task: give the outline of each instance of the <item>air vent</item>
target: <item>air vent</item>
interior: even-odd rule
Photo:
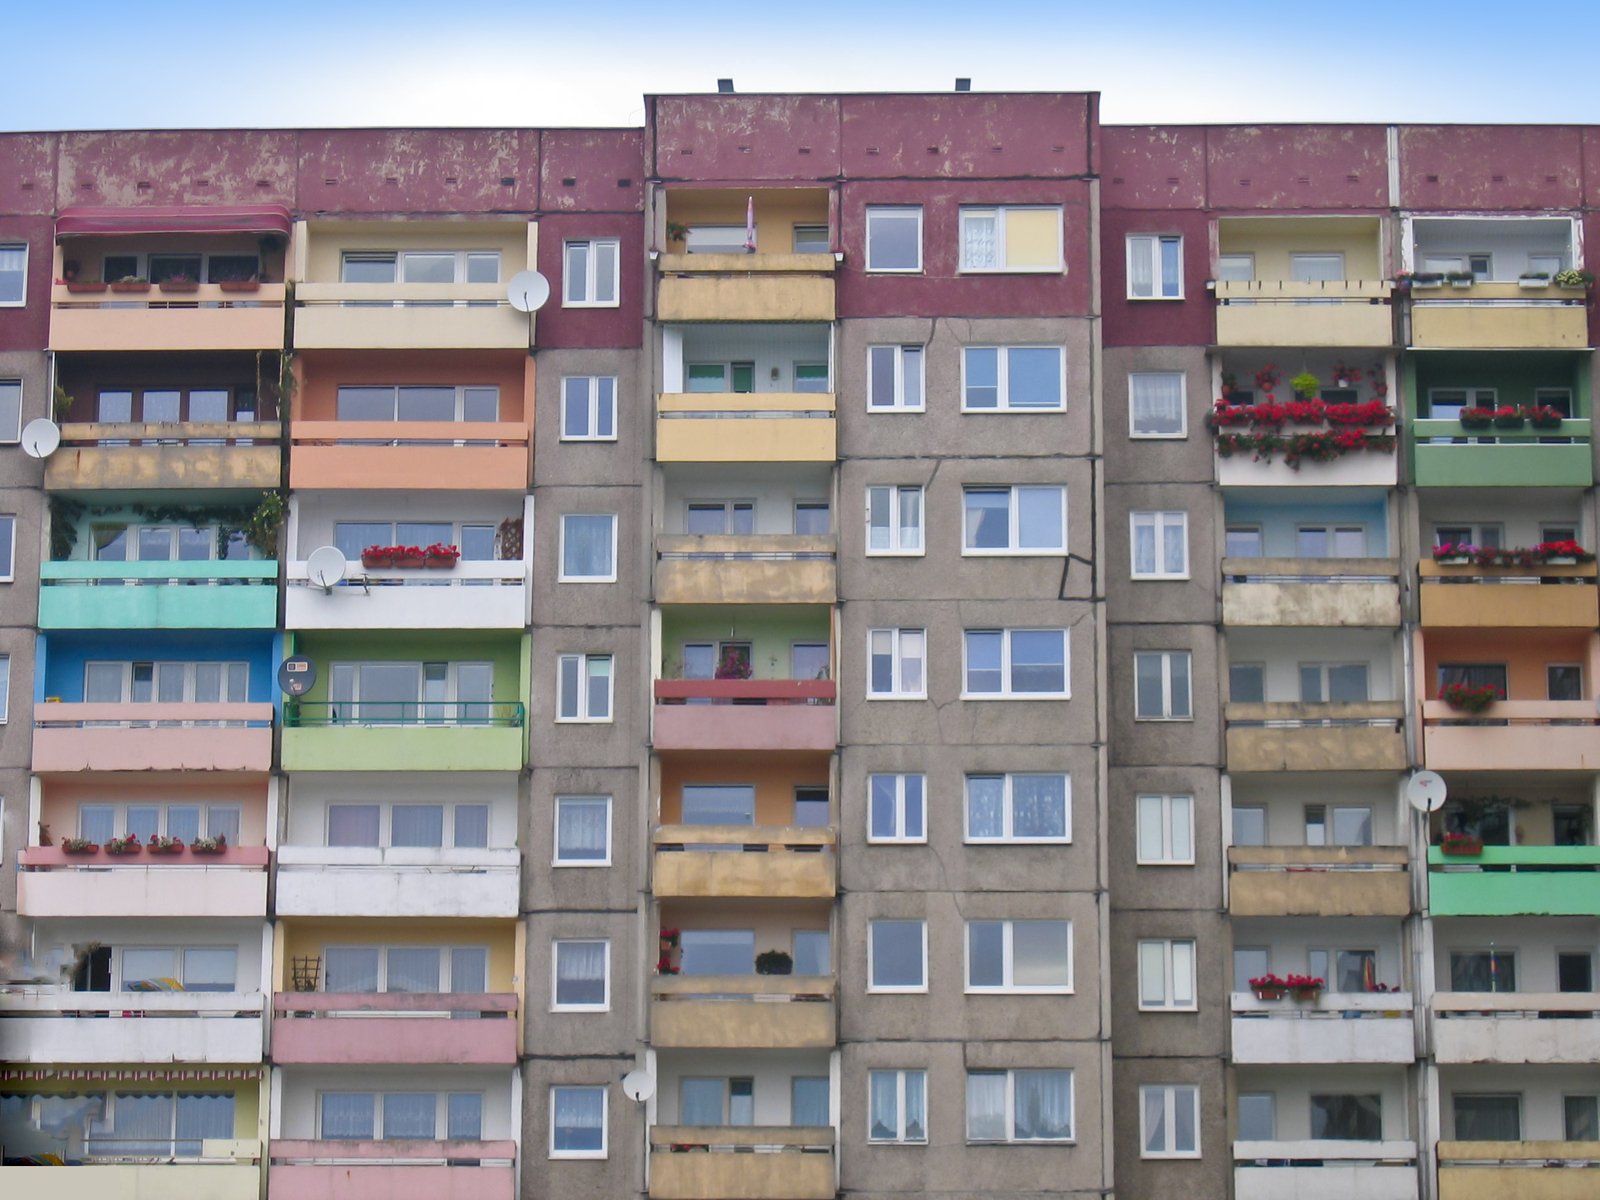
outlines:
[[[506,176],[500,178],[500,186],[513,189],[516,185],[516,181],[515,177]]]
[[[616,180],[616,186],[620,189],[630,189],[633,185],[633,181],[628,178],[620,178]]]
[[[575,177],[565,177],[560,181],[563,187],[571,188],[576,186],[577,181]]]

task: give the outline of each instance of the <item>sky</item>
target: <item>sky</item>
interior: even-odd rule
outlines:
[[[974,91],[1099,90],[1103,123],[1328,121],[1600,123],[1600,87],[1592,73],[1593,47],[1600,42],[1600,2],[1549,0],[1533,11],[1492,0],[1345,0],[1325,6],[1261,0],[1097,0],[968,0],[809,0],[805,4],[543,0],[271,0],[259,5],[187,0],[81,0],[70,7],[41,0],[9,0],[5,28],[11,53],[0,77],[0,130],[394,125],[637,126],[643,122],[642,94],[713,91],[718,77],[730,77],[741,92],[949,91],[958,76],[971,77]]]

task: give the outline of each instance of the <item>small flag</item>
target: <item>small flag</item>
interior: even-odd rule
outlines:
[[[747,200],[746,239],[744,245],[746,253],[756,253],[756,231],[753,194]]]

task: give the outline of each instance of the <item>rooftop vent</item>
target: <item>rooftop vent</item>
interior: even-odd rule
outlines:
[[[719,78],[717,81],[717,90],[719,94],[734,94],[734,89],[733,80],[730,78]]]

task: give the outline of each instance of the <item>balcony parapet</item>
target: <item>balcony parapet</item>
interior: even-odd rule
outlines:
[[[1249,993],[1234,993],[1230,999],[1232,1014],[1232,1054],[1234,1062],[1260,1064],[1366,1063],[1412,1063],[1416,1057],[1412,997],[1406,993],[1323,993],[1315,1001],[1261,1000]]]
[[[1226,558],[1222,564],[1223,624],[1244,627],[1397,627],[1400,622],[1398,558],[1319,559],[1291,558]]]
[[[22,1063],[258,1063],[262,1057],[265,997],[262,992],[108,992],[0,991],[0,1060]]]
[[[653,890],[658,897],[748,897],[803,898],[832,897],[837,892],[836,831],[833,827],[779,827],[691,825],[660,825],[653,833]]]
[[[1304,847],[1300,846],[1236,846],[1228,848],[1230,916],[1407,916],[1411,910],[1409,856],[1405,847],[1363,846]]]
[[[657,461],[695,463],[832,462],[837,459],[836,395],[829,393],[723,393],[664,393],[657,396],[656,453]]]
[[[344,582],[327,591],[310,580],[306,561],[288,562],[285,619],[289,629],[521,629],[527,624],[529,565],[521,560],[458,561],[448,569],[365,568],[359,561],[351,562]]]
[[[295,489],[391,489],[399,479],[412,488],[432,490],[494,490],[520,492],[527,488],[531,430],[522,422],[475,422],[295,421],[290,423],[290,484]]]
[[[743,1127],[655,1126],[650,1129],[650,1200],[831,1200],[837,1194],[833,1154],[835,1131],[827,1127],[747,1126]]]
[[[53,285],[51,296],[50,349],[54,351],[197,351],[279,349],[285,345],[285,283],[262,283],[250,292],[224,291],[221,284],[196,284],[192,292],[166,292],[151,284],[145,292],[74,292],[65,283]]]
[[[1564,419],[1556,432],[1533,428],[1480,431],[1463,429],[1458,420],[1422,418],[1410,421],[1415,483],[1419,486],[1482,487],[1589,487],[1594,479],[1591,442],[1593,423],[1587,419]]]
[[[1424,700],[1421,705],[1423,725],[1423,754],[1426,767],[1436,770],[1524,771],[1589,770],[1600,768],[1600,739],[1596,735],[1595,705],[1588,701],[1498,700],[1476,716],[1454,708],[1440,700]]]
[[[1346,1200],[1358,1196],[1365,1200],[1416,1200],[1420,1196],[1416,1143],[1408,1141],[1372,1142],[1333,1140],[1271,1141],[1234,1141],[1234,1200]]]
[[[45,489],[49,491],[209,489],[273,489],[280,484],[281,466],[279,443],[283,426],[278,422],[184,423],[165,424],[73,423],[61,425],[61,448],[45,462]]]
[[[198,770],[264,772],[271,768],[273,705],[267,704],[152,703],[148,704],[46,702],[35,706],[32,765],[35,772]]]
[[[654,685],[655,701],[652,742],[656,750],[811,750],[830,753],[838,743],[836,707],[837,685],[833,680],[750,680],[657,680]]]
[[[40,629],[268,629],[276,627],[278,563],[269,560],[128,562],[76,561],[49,561],[40,565],[39,620]]]
[[[275,1062],[309,1064],[454,1064],[491,1065],[515,1063],[518,1051],[518,997],[511,993],[279,993],[273,996],[272,1054]],[[475,1020],[452,1019],[467,1016],[482,1018]]]
[[[1497,916],[1506,915],[1591,916],[1600,911],[1600,846],[1485,846],[1477,857],[1447,855],[1437,846],[1428,848],[1430,912],[1434,916]]]
[[[1431,1000],[1434,1058],[1441,1063],[1569,1064],[1591,1066],[1600,1059],[1600,995],[1593,993],[1450,993],[1436,993]]]
[[[1595,1177],[1600,1168],[1600,1142],[1523,1141],[1513,1142],[1439,1141],[1436,1148],[1439,1200],[1493,1200],[1514,1195],[1519,1200],[1591,1200],[1595,1194]]]
[[[1392,280],[1268,281],[1217,281],[1212,284],[1217,304],[1217,342],[1218,346],[1385,347],[1393,344]]]
[[[406,1140],[342,1141],[275,1139],[271,1142],[267,1194],[306,1200],[515,1200],[517,1143],[511,1140],[477,1141]]]
[[[659,535],[656,539],[655,591],[657,603],[733,603],[832,604],[836,598],[836,538],[831,535],[757,535]]]
[[[831,976],[736,975],[732,976],[659,976],[652,978],[651,1041],[657,1048],[788,1049],[833,1047],[837,1042],[835,1003],[836,980]]]
[[[505,284],[425,284],[421,283],[355,284],[332,282],[302,282],[296,285],[293,336],[296,350],[344,348],[399,349],[522,349],[532,346],[535,317],[512,309],[507,301]]]
[[[1405,708],[1403,702],[1373,702],[1321,703],[1281,702],[1255,703],[1228,703],[1225,707],[1227,764],[1231,772],[1345,770],[1402,770],[1408,764],[1401,729]]]
[[[1571,288],[1550,284],[1540,287],[1524,287],[1518,281],[1474,281],[1470,285],[1423,288],[1413,285],[1410,297],[1412,347],[1435,349],[1581,349],[1587,346],[1587,293],[1584,287]]]
[[[510,1166],[516,1158],[516,1142],[511,1140],[371,1140],[273,1139],[269,1147],[272,1164],[336,1164],[354,1162],[364,1166],[384,1164],[409,1166],[444,1165],[454,1162],[488,1166]]]
[[[442,917],[515,917],[519,907],[520,852],[514,847],[471,848],[339,847],[289,845],[278,848],[276,911],[284,916]]]
[[[1594,629],[1600,622],[1600,595],[1596,564],[1537,564],[1530,567],[1422,562],[1418,563],[1421,623],[1424,627],[1485,628]]]
[[[657,319],[663,321],[741,321],[808,322],[833,321],[836,312],[834,275],[838,264],[833,254],[756,254],[660,254],[655,261],[658,274]]]

